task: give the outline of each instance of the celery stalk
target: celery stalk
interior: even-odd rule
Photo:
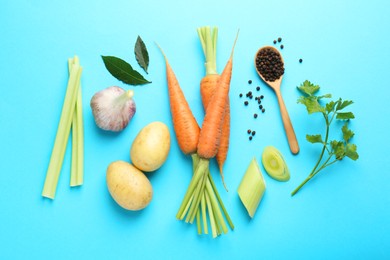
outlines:
[[[76,64],[71,69],[64,101],[60,119],[51,156],[46,176],[42,193],[42,196],[47,198],[54,199],[58,182],[59,176],[62,166],[63,161],[70,132],[71,125],[73,113],[74,113],[77,96],[82,69],[80,65]]]
[[[82,102],[82,98],[81,85],[78,91],[76,105],[72,123],[72,166],[71,171],[70,186],[74,187],[75,186],[79,186],[83,184],[83,177],[84,145],[84,130],[83,125]],[[69,59],[69,72],[74,64],[79,64],[79,59],[78,61],[77,57],[73,59]]]
[[[255,158],[253,158],[248,167],[244,175],[238,188],[238,194],[241,200],[248,212],[248,213],[252,219],[254,215],[261,200],[266,188],[264,180],[257,162]]]

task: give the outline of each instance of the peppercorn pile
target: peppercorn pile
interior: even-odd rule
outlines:
[[[257,86],[253,92],[252,91],[248,91],[245,95],[246,100],[244,101],[244,105],[246,106],[250,106],[250,102],[255,103],[256,105],[256,109],[259,109],[263,114],[265,111],[265,109],[262,104],[262,100],[264,99],[264,95],[258,95],[254,96],[255,91],[258,92],[261,90],[260,86]],[[256,132],[256,131],[250,129],[249,128],[247,132],[250,136],[249,135],[249,140],[252,140]],[[255,111],[253,115],[254,120],[255,119],[258,118],[259,114]],[[243,94],[241,92],[238,97],[243,98]],[[248,83],[250,85],[252,84],[252,80],[249,80]]]
[[[256,59],[256,67],[257,69],[267,82],[268,81],[272,82],[280,78],[284,73],[284,64],[282,60],[281,55],[273,49],[271,48],[264,48],[257,54]]]

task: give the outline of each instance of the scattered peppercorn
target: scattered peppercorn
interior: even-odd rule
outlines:
[[[247,101],[245,101],[244,104],[246,106],[250,103]]]
[[[258,92],[260,90],[260,86],[257,86],[256,89]]]
[[[260,99],[264,99],[264,96],[262,95],[261,94]]]
[[[280,48],[283,49],[284,49],[284,45],[280,45]]]
[[[252,84],[252,80],[248,80],[248,84]]]
[[[263,106],[261,105],[258,107],[261,109],[263,109]]]
[[[280,36],[278,39],[278,42],[281,42],[282,40],[282,38]]]
[[[275,44],[278,42],[275,40],[272,42]]]
[[[249,136],[249,140],[252,140],[252,136]]]
[[[303,60],[301,59],[299,59],[299,63],[302,63]]]
[[[256,62],[256,67],[257,69],[264,78],[266,81],[270,81],[272,82],[280,78],[284,73],[284,64],[280,55],[278,52],[271,48],[264,48],[257,54],[255,62]]]
[[[255,118],[259,117],[258,116],[255,112],[254,117]]]
[[[253,137],[256,133],[256,131],[252,131],[252,135]]]
[[[243,95],[241,92],[239,95],[240,99]]]
[[[262,113],[266,112],[265,111],[264,107],[262,110]]]
[[[247,131],[248,134],[251,134],[252,131],[249,129]]]

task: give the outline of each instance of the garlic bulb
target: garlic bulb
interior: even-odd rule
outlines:
[[[132,98],[135,93],[131,90],[125,90],[117,86],[113,86],[102,90],[96,93],[92,98],[90,104],[95,121],[98,127],[104,130],[113,131],[118,132],[124,129],[128,124],[131,119],[134,115],[136,111],[136,106],[134,101]]]

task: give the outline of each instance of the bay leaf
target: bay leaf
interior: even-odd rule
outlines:
[[[140,85],[144,84],[151,83],[151,82],[145,79],[138,71],[134,70],[130,64],[123,60],[114,56],[102,56],[103,61],[107,70],[109,71],[112,76],[126,84],[133,85]]]
[[[145,44],[141,38],[142,37],[138,36],[137,39],[134,50],[136,59],[141,68],[143,68],[146,73],[148,73],[147,71],[149,63],[149,57],[147,49]]]

